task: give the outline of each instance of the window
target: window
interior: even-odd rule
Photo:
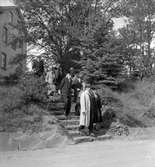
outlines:
[[[0,63],[2,69],[6,70],[7,62],[7,55],[4,53],[2,53],[1,56],[1,63],[0,61],[1,65]]]
[[[8,29],[5,27],[3,27],[3,41],[7,46],[8,40]]]

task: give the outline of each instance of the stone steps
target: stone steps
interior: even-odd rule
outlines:
[[[67,120],[65,115],[62,115],[62,113],[60,114],[55,114],[55,113],[54,111],[55,116],[60,120],[64,120],[68,121],[71,120],[75,120],[79,121],[79,117],[77,116],[70,116],[69,120],[68,118]]]
[[[79,120],[75,119],[76,120],[72,119],[70,120],[63,120],[61,121],[62,125],[66,126],[67,125],[79,125]]]
[[[56,110],[53,112],[57,117],[59,115],[63,115],[63,111],[61,110]]]
[[[64,127],[68,130],[78,130],[79,125],[76,125],[72,124],[74,125],[68,125]]]
[[[78,129],[79,125],[79,116],[75,116],[74,112],[71,111],[70,116],[67,120],[63,113],[63,108],[64,104],[60,102],[56,102],[58,103],[50,104],[49,103],[49,108],[51,108],[51,113],[52,113],[56,116],[60,123],[66,130],[66,131],[71,138],[73,139],[73,143],[76,144],[86,142],[100,141],[108,139],[112,138],[110,137],[112,136],[106,135],[99,136],[99,134],[97,137],[82,135],[81,134]],[[74,108],[73,106],[71,110],[74,110]]]
[[[94,137],[88,136],[77,136],[75,137],[74,138],[74,143],[77,144],[85,142],[92,142],[96,139]]]
[[[104,135],[95,137],[89,136],[78,136],[74,137],[74,143],[77,144],[85,142],[101,141],[112,139],[112,136],[108,135]]]
[[[54,111],[57,110],[63,110],[64,108],[64,103],[49,103],[47,107],[49,111],[50,110]]]
[[[76,136],[80,136],[80,134],[78,130],[68,130],[68,134],[74,138]]]
[[[59,121],[61,121],[64,120],[62,121],[66,120],[66,117],[64,115],[58,115],[56,116]]]
[[[53,107],[49,106],[47,107],[49,111],[54,111],[59,110],[63,111],[64,107],[58,106],[60,107],[51,106]]]

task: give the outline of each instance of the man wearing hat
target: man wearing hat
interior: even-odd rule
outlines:
[[[70,113],[71,105],[71,94],[72,82],[72,78],[74,73],[74,69],[72,68],[71,67],[68,74],[67,72],[67,74],[62,80],[59,88],[61,91],[62,99],[64,102],[65,103],[64,108],[65,111],[64,112],[65,116],[68,117]]]

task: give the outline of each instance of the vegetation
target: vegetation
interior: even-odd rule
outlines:
[[[126,1],[122,3],[122,8],[121,6],[119,16],[123,16],[127,17],[128,21],[128,25],[120,30],[120,36],[123,41],[124,41],[124,45],[126,52],[126,59],[127,63],[130,68],[131,71],[137,70],[140,71],[141,75],[146,76],[150,76],[153,72],[152,65],[154,62],[154,50],[151,46],[153,41],[153,36],[155,32],[154,12],[155,6],[155,2],[154,0],[150,0],[146,1],[147,0],[142,0],[141,2],[137,0],[129,0],[131,1]]]
[[[64,73],[71,65],[79,69],[86,77],[92,81],[104,80],[107,83],[112,82],[110,83],[118,84],[128,76],[127,71],[129,72],[129,75],[138,75],[141,79],[153,73],[154,56],[154,52],[151,46],[153,40],[154,30],[154,18],[153,20],[154,13],[155,1],[153,0],[138,2],[138,0],[123,1],[115,0],[106,1],[96,0],[69,0],[65,1],[59,0],[60,1],[52,0],[44,2],[43,0],[37,1],[21,1],[19,2],[24,11],[24,15],[28,32],[27,41],[31,44],[37,45],[45,50],[44,58],[48,60],[54,59],[62,65]],[[113,29],[113,17],[121,18],[119,17],[126,17],[127,21],[127,25],[122,28],[116,33]]]
[[[154,126],[155,124],[155,114],[154,110],[155,104],[154,105],[155,97],[155,88],[153,79],[149,79],[141,81],[133,82],[128,83],[128,87],[132,88],[133,89],[128,89],[128,91],[119,93],[118,92],[114,92],[110,89],[107,87],[102,88],[98,89],[98,93],[100,94],[102,101],[103,107],[103,111],[109,110],[111,112],[115,113],[117,119],[122,123],[129,126],[130,127],[147,127]]]
[[[46,85],[42,78],[31,76],[33,75],[26,75],[21,77],[23,78],[17,83],[13,85],[1,86],[0,89],[0,102],[1,100],[0,107],[0,129],[3,131],[16,131],[19,129],[25,131],[25,130],[29,130],[36,131],[41,130],[42,116],[43,115],[45,114],[43,109],[39,106],[46,103],[47,101],[47,94]]]
[[[28,40],[29,44],[33,44],[37,45],[45,50],[45,57],[49,60],[54,59],[61,64],[64,72],[72,66],[76,68],[81,68],[82,73],[85,74],[87,73],[87,77],[92,80],[97,79],[105,79],[109,77],[115,78],[119,75],[122,68],[121,56],[120,52],[121,48],[120,40],[117,40],[112,29],[113,27],[112,16],[112,12],[115,8],[117,0],[115,1],[107,1],[103,2],[99,0],[96,1],[92,0],[87,1],[80,0],[70,1],[57,1],[53,0],[51,1],[33,1],[21,2],[21,6],[23,7],[24,13],[25,18],[28,31]]]
[[[19,87],[23,92],[23,100],[24,100],[26,104],[33,103],[45,103],[47,100],[47,86],[43,77],[39,77],[35,76],[32,74],[33,75],[28,75],[22,76],[21,80],[19,82]]]
[[[145,77],[150,77],[154,72],[154,50],[152,46],[155,29],[154,15],[155,4],[154,0],[131,0],[127,1],[113,0],[54,0],[35,0],[19,1],[17,0],[23,11],[26,26],[28,32],[26,38],[29,45],[36,45],[44,49],[45,54],[39,56],[44,57],[46,63],[53,59],[60,64],[64,73],[72,66],[78,69],[86,78],[95,83],[99,83],[117,85],[117,92],[112,92],[109,88],[105,89],[101,88],[99,92],[105,105],[110,107],[116,110],[117,117],[124,122],[130,125],[137,123],[134,125],[147,126],[151,116],[154,117],[152,102],[150,100],[154,98],[154,86],[149,82],[145,81]],[[0,108],[2,113],[8,112],[10,113],[16,110],[25,112],[24,106],[27,106],[27,111],[29,114],[29,106],[33,103],[38,104],[47,100],[46,93],[47,92],[45,83],[42,78],[26,75],[24,77],[20,67],[21,66],[19,56],[11,63],[19,64],[19,68],[17,68],[15,75],[7,77],[7,81],[12,80],[11,77],[15,78],[18,80],[15,87],[10,87],[0,90],[1,101]],[[114,17],[126,17],[127,21],[127,25],[115,32],[113,20]],[[139,82],[135,80],[134,75],[139,77],[144,81],[139,83]],[[140,84],[140,88],[136,86]]]

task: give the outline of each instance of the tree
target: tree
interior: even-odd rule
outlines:
[[[75,0],[76,1],[68,0],[64,1],[60,0],[59,1],[53,0],[49,0],[45,1],[41,0],[37,1],[35,0],[31,1],[29,0],[25,2],[23,0],[21,4],[23,6],[24,14],[28,31],[28,38],[29,44],[34,44],[39,46],[45,50],[47,58],[52,56],[55,60],[56,61],[63,65],[66,60],[70,60],[68,56],[69,55],[73,55],[75,50],[76,53],[76,49],[73,50],[72,48],[77,45],[78,41],[77,36],[81,36],[81,32],[84,28],[84,24],[82,20],[84,19],[86,13],[88,2],[86,2],[80,3],[83,1]]]
[[[145,74],[151,74],[152,70],[153,58],[153,51],[151,47],[152,41],[153,43],[153,38],[155,30],[155,23],[154,19],[155,9],[155,1],[153,0],[144,0],[140,1],[136,0],[129,0],[131,1],[126,1],[122,2],[121,11],[121,16],[125,16],[127,17],[129,22],[127,27],[123,30],[120,31],[121,36],[123,40],[126,39],[126,48],[128,51],[129,47],[132,52],[132,56],[131,54],[130,59],[132,63],[132,65],[140,71],[144,71]]]
[[[88,18],[88,26],[85,27],[85,31],[82,38],[81,39],[80,48],[83,52],[82,51],[81,59],[78,64],[81,64],[83,70],[82,71],[83,75],[88,79],[92,81],[102,80],[113,79],[115,83],[119,75],[120,74],[123,67],[122,61],[121,50],[121,44],[119,40],[117,40],[112,28],[113,28],[113,24],[111,12],[107,12],[109,7],[111,11],[114,4],[114,1],[109,1],[111,2],[105,9],[105,4],[101,4],[101,1],[98,1],[98,6],[91,6],[91,11],[89,8],[89,16],[86,20],[86,22]],[[92,20],[89,19],[91,18]]]
[[[30,0],[26,1],[20,1],[23,7],[25,19],[27,23],[27,27],[29,31],[29,37],[28,41],[45,49],[47,55],[54,57],[56,61],[60,62],[64,67],[67,66],[66,63],[71,64],[75,64],[75,62],[69,60],[74,59],[79,60],[79,54],[84,45],[90,45],[93,39],[94,32],[100,29],[102,24],[104,26],[103,29],[106,29],[108,25],[111,21],[111,15],[107,13],[114,9],[115,3],[119,0],[107,0],[103,2],[100,0],[84,0],[86,1],[80,0],[46,0],[48,1],[38,0],[40,1],[35,0],[31,1]]]

